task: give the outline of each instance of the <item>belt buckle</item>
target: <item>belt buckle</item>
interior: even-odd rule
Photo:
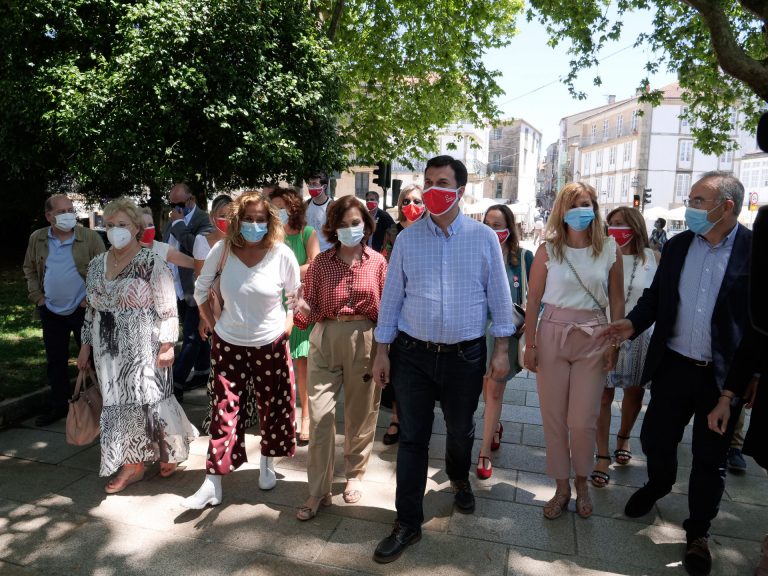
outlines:
[[[439,343],[433,345],[436,347],[436,352],[441,354],[443,345]]]
[[[694,364],[699,367],[707,367],[710,363],[710,361],[705,361],[701,360],[703,361],[694,361]]]

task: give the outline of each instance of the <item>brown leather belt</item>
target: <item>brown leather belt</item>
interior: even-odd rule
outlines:
[[[335,321],[340,322],[347,322],[368,320],[369,318],[365,315],[341,315],[331,318],[325,318],[325,320]]]

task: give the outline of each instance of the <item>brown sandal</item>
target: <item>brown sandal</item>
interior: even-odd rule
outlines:
[[[592,515],[593,511],[593,506],[589,492],[587,487],[585,486],[584,491],[581,495],[577,489],[576,508],[577,514],[582,518],[588,518]]]
[[[296,518],[300,521],[308,521],[316,516],[320,506],[329,507],[332,503],[332,494],[328,493],[323,497],[319,499],[314,507],[305,504],[297,509]]]
[[[130,485],[143,479],[144,473],[144,465],[143,464],[125,464],[120,470],[117,475],[108,482],[105,487],[105,492],[108,494],[113,494],[121,492]]]
[[[571,497],[570,489],[568,492],[556,492],[554,496],[546,503],[543,509],[544,516],[548,519],[553,520],[561,516],[564,511],[566,510]]]

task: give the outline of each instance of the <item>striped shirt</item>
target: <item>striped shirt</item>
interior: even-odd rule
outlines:
[[[375,334],[378,343],[391,343],[400,331],[420,340],[449,344],[475,339],[484,335],[489,308],[493,320],[492,335],[496,337],[509,337],[515,330],[512,319],[512,303],[509,284],[497,235],[490,228],[460,213],[448,228],[448,236],[428,217],[415,223],[399,234],[391,256]]]
[[[730,259],[738,226],[734,226],[731,232],[719,243],[713,246],[699,234],[694,237],[688,250],[683,267],[678,288],[679,296],[678,310],[674,330],[666,346],[684,356],[698,360],[712,361],[711,338],[711,321],[718,294]]]

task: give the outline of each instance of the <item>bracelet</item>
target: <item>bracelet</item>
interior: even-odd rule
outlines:
[[[723,397],[729,398],[727,399],[732,400],[735,398],[735,395],[730,395],[723,393],[721,393],[720,395],[721,399]]]
[[[536,344],[527,344],[526,347],[531,349],[536,350],[537,348]]]

